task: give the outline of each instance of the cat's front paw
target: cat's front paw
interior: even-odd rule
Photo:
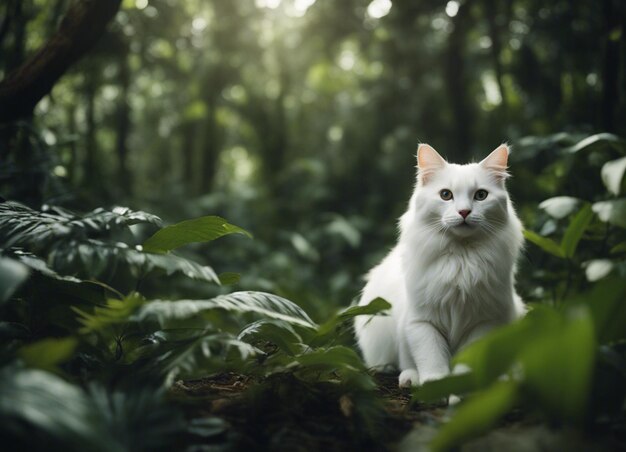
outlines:
[[[401,372],[399,376],[399,388],[408,388],[412,386],[418,386],[420,383],[418,370],[414,369],[406,369]]]

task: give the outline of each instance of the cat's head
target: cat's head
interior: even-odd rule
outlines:
[[[436,232],[440,232],[458,237],[466,237],[489,234],[500,230],[507,220],[508,210],[508,196],[505,186],[509,149],[505,144],[501,145],[479,163],[461,165],[449,163],[427,144],[421,144],[418,149],[418,182],[414,199],[416,212],[422,224]]]

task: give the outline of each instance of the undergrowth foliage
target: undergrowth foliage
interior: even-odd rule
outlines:
[[[50,205],[36,211],[13,201],[0,202],[0,414],[0,435],[18,446],[112,451],[157,450],[199,444],[241,445],[232,436],[222,435],[225,421],[214,415],[190,417],[171,396],[174,382],[230,371],[251,377],[257,384],[246,392],[249,412],[239,414],[244,421],[263,423],[267,405],[288,414],[331,405],[346,418],[357,445],[372,447],[384,445],[385,412],[373,379],[353,347],[349,324],[355,315],[385,314],[390,304],[378,298],[366,306],[350,306],[317,323],[297,303],[267,292],[229,291],[227,286],[238,280],[237,273],[219,273],[212,267],[177,253],[180,248],[196,243],[207,243],[230,234],[247,240],[251,234],[219,217],[205,216],[165,227],[156,215],[124,208],[98,209],[83,215]],[[624,183],[626,145],[622,139],[607,133],[584,138],[560,133],[549,137],[522,139],[512,156],[515,173],[513,192],[526,203],[518,207],[526,222],[527,253],[520,272],[520,288],[530,308],[526,318],[496,331],[461,351],[453,360],[470,370],[413,389],[413,400],[429,403],[453,394],[463,397],[460,405],[450,408],[451,420],[441,425],[430,445],[433,450],[448,450],[487,430],[516,407],[557,425],[609,428],[623,421],[626,390],[626,203]],[[215,296],[169,300],[165,294],[147,294],[144,282],[155,280],[188,281],[220,287]]]
[[[382,311],[389,306],[379,299],[367,307],[346,309],[321,325],[314,323],[304,310],[290,300],[268,293],[244,291],[223,294],[207,299],[162,300],[148,299],[136,290],[128,290],[136,280],[179,275],[216,285],[237,278],[233,274],[220,278],[213,269],[171,252],[190,243],[209,242],[228,234],[252,235],[219,217],[207,216],[161,228],[161,220],[153,215],[124,208],[98,209],[82,216],[57,207],[46,206],[39,212],[14,202],[0,203],[0,236],[3,240],[0,261],[0,333],[3,338],[0,383],[0,414],[5,421],[0,428],[2,434],[25,446],[52,444],[97,450],[144,450],[165,449],[183,440],[186,445],[210,435],[212,425],[201,420],[183,423],[181,410],[166,399],[164,391],[177,379],[200,377],[231,369],[264,378],[286,372],[309,384],[331,384],[338,395],[350,393],[358,414],[360,405],[367,407],[369,415],[361,420],[368,423],[382,410],[373,396],[373,382],[353,348],[337,343],[339,329],[356,314]],[[144,240],[139,239],[149,231],[155,232]]]

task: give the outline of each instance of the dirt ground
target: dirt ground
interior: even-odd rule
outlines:
[[[410,391],[397,388],[397,377],[392,375],[377,375],[376,380],[380,396],[377,401],[358,399],[359,395],[339,391],[331,384],[310,385],[290,375],[275,376],[259,381],[247,376],[231,373],[223,373],[212,377],[177,382],[172,389],[172,397],[181,403],[192,423],[191,427],[204,440],[190,449],[196,451],[259,450],[294,451],[350,451],[377,450],[426,451],[428,443],[437,431],[437,427],[449,417],[452,409],[443,404],[426,406],[411,403]],[[517,411],[508,416],[488,434],[465,443],[459,450],[466,452],[492,451],[521,452],[550,451],[601,451],[626,450],[623,428],[617,428],[623,434],[615,434],[615,428],[608,428],[599,433],[581,432],[547,425],[536,418]]]

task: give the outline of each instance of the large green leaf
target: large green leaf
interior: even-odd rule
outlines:
[[[453,374],[438,380],[429,381],[420,386],[412,388],[413,396],[416,400],[428,403],[432,403],[437,402],[452,394],[461,395],[476,389],[476,377],[470,372]]]
[[[291,324],[283,320],[273,319],[261,319],[246,326],[238,335],[238,339],[254,345],[264,342],[269,342],[273,344],[288,355],[293,356],[302,352],[305,346],[301,337]]]
[[[585,138],[567,149],[566,151],[570,153],[577,153],[583,150],[589,150],[604,146],[609,146],[619,148],[624,146],[624,140],[614,134],[606,133],[601,133],[592,135]]]
[[[327,370],[327,371],[344,369],[366,371],[365,366],[359,356],[353,349],[343,346],[335,346],[327,348],[319,348],[300,355],[295,359],[301,366],[319,370]]]
[[[209,242],[223,236],[236,233],[245,235],[252,238],[251,234],[239,227],[228,223],[225,219],[217,216],[206,216],[200,218],[184,221],[164,228],[158,231],[143,243],[143,249],[148,252],[159,253],[164,253],[190,243],[198,243]]]
[[[320,339],[329,334],[333,333],[339,325],[359,315],[372,315],[381,314],[391,308],[391,304],[382,298],[378,297],[365,305],[357,305],[346,308],[338,312],[327,321],[319,327],[317,334]]]
[[[594,329],[597,339],[600,344],[610,343],[626,339],[626,307],[626,284],[623,278],[607,278],[594,285],[590,291],[578,295],[571,300],[569,304],[579,304],[583,305],[591,311],[595,327]]]
[[[217,333],[206,331],[191,339],[180,341],[177,345],[158,357],[158,363],[165,375],[167,384],[171,384],[176,378],[193,378],[232,368],[239,369],[247,359],[260,352],[257,348],[245,342],[239,340],[226,333]],[[164,341],[176,341],[176,338],[165,333],[161,336]]]
[[[168,276],[178,274],[194,279],[217,283],[221,282],[212,268],[172,254],[155,254],[143,252],[121,243],[114,244],[92,239],[82,241],[73,241],[57,247],[50,253],[50,260],[57,271],[68,274],[75,274],[84,278],[97,278],[106,280],[111,278],[118,272],[127,272],[136,278],[152,275],[164,274]]]
[[[255,313],[267,318],[272,318],[286,321],[295,325],[313,329],[317,327],[304,310],[294,303],[284,298],[269,293],[259,292],[242,291],[216,297],[211,299],[201,300],[188,300],[168,301],[158,300],[150,302],[141,307],[134,317],[136,321],[156,320],[163,326],[168,320],[189,318],[210,310],[219,309],[243,313]]]
[[[586,204],[573,218],[571,222],[568,226],[564,234],[561,244],[561,248],[566,258],[570,258],[573,257],[579,242],[590,223],[593,217],[593,213],[590,205]]]
[[[532,346],[526,346],[520,357],[523,370],[525,386],[540,403],[545,410],[558,418],[576,422],[582,421],[588,399],[596,347],[592,317],[584,307],[574,307],[563,313],[561,324],[556,328],[542,330],[540,336],[532,338]]]
[[[0,257],[0,303],[2,303],[9,299],[24,281],[28,278],[29,274],[28,268],[24,265],[16,260],[3,257]]]
[[[500,381],[462,402],[451,420],[442,426],[429,446],[433,452],[451,450],[454,446],[459,445],[466,440],[484,433],[515,405],[518,398],[518,387],[513,381]]]
[[[42,250],[61,240],[80,239],[99,236],[110,233],[111,229],[117,229],[139,223],[160,224],[160,219],[153,215],[143,212],[132,211],[126,208],[118,207],[110,211],[99,208],[83,216],[80,216],[62,208],[45,206],[43,211],[36,211],[18,203],[9,201],[0,203],[0,237],[4,248],[16,246],[24,247],[29,250]]]
[[[543,250],[553,255],[562,258],[566,257],[559,244],[550,239],[546,237],[541,236],[534,232],[529,230],[524,230],[523,233],[525,238],[531,242],[538,246]]]
[[[542,327],[535,319],[539,313],[531,312],[528,316],[521,320],[495,330],[460,351],[453,359],[453,363],[457,364],[462,363],[472,369],[472,374],[477,386],[484,386],[493,382],[510,368],[517,358],[517,354],[526,344],[529,337]]]
[[[0,370],[0,416],[3,420],[0,424],[0,437],[17,436],[27,444],[33,440],[32,450],[64,445],[63,449],[103,451],[120,451],[114,442],[102,441],[109,436],[100,428],[98,416],[88,398],[80,387],[73,385],[50,373],[40,370],[24,369],[11,366]],[[47,444],[37,443],[42,438],[42,433],[48,436]]]
[[[69,337],[60,339],[52,338],[45,339],[23,346],[17,353],[25,363],[31,367],[35,367],[46,370],[55,370],[59,364],[69,360],[73,355],[78,343],[76,338]]]

